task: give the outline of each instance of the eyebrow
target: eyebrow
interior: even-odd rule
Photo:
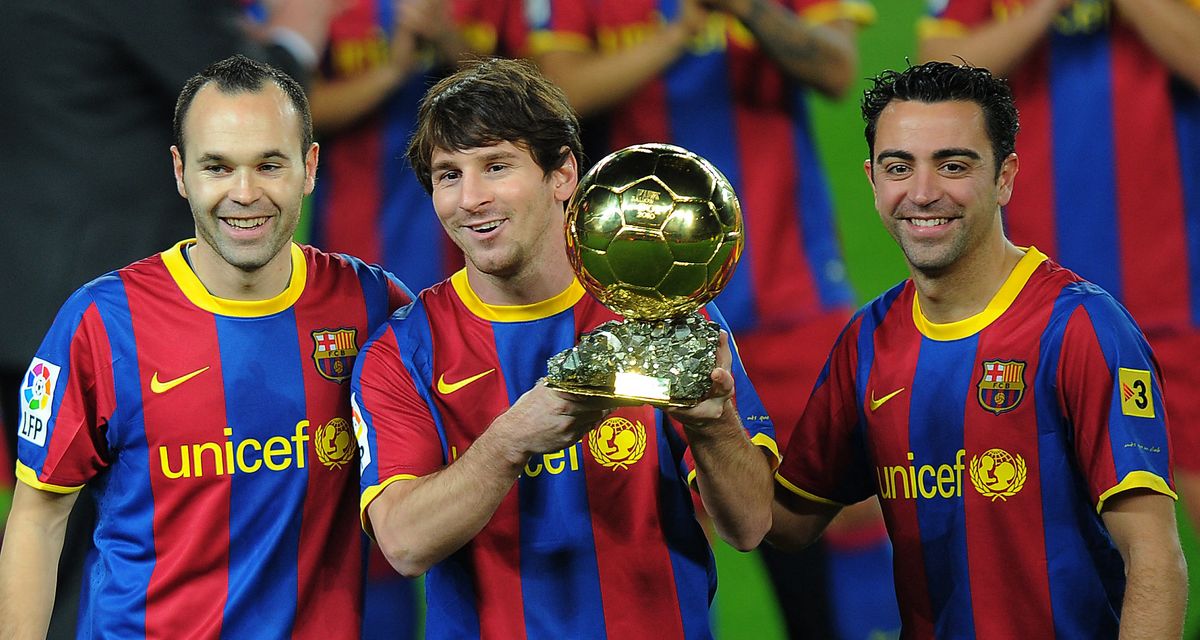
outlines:
[[[218,153],[209,152],[202,155],[197,158],[197,163],[206,163],[215,162],[220,163],[226,161],[226,157]],[[288,155],[281,151],[276,149],[272,149],[264,152],[259,157],[260,160],[276,159],[281,160],[289,160]]]
[[[505,160],[518,157],[517,153],[507,150],[491,150],[478,156],[480,161],[484,163],[492,162],[498,160]],[[431,172],[458,168],[460,163],[450,160],[440,160],[430,165]]]
[[[982,159],[979,153],[969,148],[949,148],[935,151],[931,157],[936,160],[942,160],[955,157],[964,157],[976,160]],[[911,152],[889,149],[878,152],[876,159],[877,163],[889,158],[894,158],[910,162],[915,161],[915,157]]]

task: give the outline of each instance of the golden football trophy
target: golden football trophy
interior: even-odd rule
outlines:
[[[567,207],[566,233],[569,258],[584,289],[626,320],[608,322],[581,336],[579,344],[549,359],[547,385],[575,393],[641,401],[660,406],[692,406],[710,390],[720,328],[697,312],[729,283],[743,246],[741,207],[728,180],[708,161],[680,147],[664,144],[639,144],[615,152],[600,160],[581,180]]]

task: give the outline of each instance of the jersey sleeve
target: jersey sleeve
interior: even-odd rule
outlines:
[[[18,456],[16,477],[34,488],[57,493],[71,493],[79,490],[110,463],[104,429],[115,409],[111,348],[99,310],[85,288],[78,291],[64,304],[21,381],[19,393]]]
[[[964,37],[973,29],[992,20],[992,3],[975,0],[927,0],[927,15],[918,20],[917,31],[919,40],[942,37]]]
[[[445,463],[440,437],[431,409],[428,386],[419,384],[414,372],[419,370],[422,354],[404,341],[402,332],[395,331],[395,323],[402,320],[402,310],[370,340],[357,360],[351,383],[352,420],[360,452],[360,513],[365,531],[372,533],[367,511],[368,506],[387,486],[396,481],[421,477],[439,470]]]
[[[527,51],[531,56],[553,51],[589,51],[595,48],[596,29],[592,14],[592,3],[573,0],[536,0],[526,3],[525,20],[528,27]]]
[[[863,423],[857,389],[858,342],[861,323],[860,316],[856,316],[842,332],[832,350],[785,451],[781,465],[776,475],[777,482],[791,492],[807,499],[827,504],[846,505],[861,501],[873,494],[872,473],[865,459],[865,447],[862,441]]]
[[[877,17],[877,13],[873,5],[865,0],[791,0],[792,8],[801,18],[813,23],[825,24],[841,20],[847,20],[861,27],[873,24]]]
[[[1098,512],[1102,510],[1106,499],[1127,489],[1144,488],[1176,498],[1171,473],[1171,458],[1167,418],[1163,401],[1160,370],[1143,335],[1127,312],[1107,294],[1090,296],[1071,312],[1064,330],[1058,374],[1059,401],[1071,425],[1071,437],[1078,463]]]

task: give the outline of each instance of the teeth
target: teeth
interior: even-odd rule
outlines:
[[[473,231],[481,233],[487,232],[492,230],[498,227],[503,221],[495,221],[470,227]]]
[[[243,229],[252,229],[263,225],[269,219],[266,217],[261,217],[259,218],[242,219],[230,218],[223,219],[225,223],[236,228]]]
[[[938,218],[936,219],[909,219],[909,222],[919,227],[932,227],[944,224],[946,224],[949,220],[945,218]]]

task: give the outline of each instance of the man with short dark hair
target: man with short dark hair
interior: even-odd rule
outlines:
[[[43,637],[55,593],[54,569],[62,549],[64,522],[82,486],[92,487],[98,515],[79,618],[79,636],[203,638],[230,637],[351,637],[359,633],[362,592],[362,548],[354,517],[353,447],[347,384],[359,347],[373,328],[412,296],[392,275],[347,256],[324,253],[292,243],[304,195],[312,191],[318,160],[304,93],[294,79],[268,66],[238,55],[212,65],[187,83],[176,110],[176,145],[171,148],[177,189],[191,206],[197,237],[85,284],[64,304],[22,382],[16,493],[0,559],[0,615],[7,638]]]
[[[912,277],[860,309],[837,342],[779,469],[770,542],[790,547],[809,544],[842,507],[878,495],[895,549],[896,584],[905,638],[1179,638],[1186,600],[1186,572],[1176,528],[1171,459],[1159,368],[1139,328],[1112,296],[1053,262],[1035,248],[1018,248],[1004,236],[1000,210],[1011,198],[1018,169],[1016,112],[1008,86],[984,69],[934,62],[877,76],[861,103],[870,155],[865,165],[881,220],[905,255]]]
[[[709,612],[716,576],[712,556],[692,506],[688,485],[696,486],[722,537],[741,550],[756,546],[768,527],[774,447],[773,430],[726,337],[721,340],[711,393],[694,407],[667,411],[556,391],[543,384],[547,358],[575,344],[580,335],[617,316],[583,291],[566,254],[565,205],[579,177],[579,125],[563,94],[526,62],[492,59],[469,67],[434,85],[422,103],[408,157],[432,196],[440,223],[466,256],[466,268],[426,291],[370,341],[355,371],[352,401],[362,457],[362,520],[397,571],[410,576],[427,572],[428,636],[434,638],[526,636],[633,638],[652,632],[662,638],[710,637]],[[715,305],[705,311],[721,323]]]

